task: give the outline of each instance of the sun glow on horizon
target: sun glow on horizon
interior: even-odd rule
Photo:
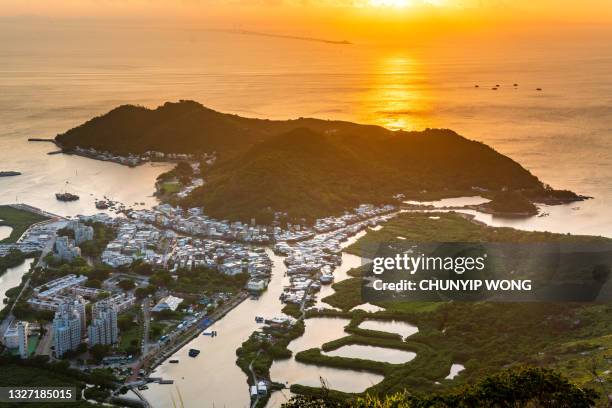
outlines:
[[[372,7],[378,7],[401,8],[405,8],[409,7],[413,5],[413,0],[370,0],[368,4]]]
[[[444,5],[446,0],[368,0],[366,4],[370,7],[381,8],[394,8],[398,9],[403,8],[415,8],[425,6],[433,6],[438,7]]]

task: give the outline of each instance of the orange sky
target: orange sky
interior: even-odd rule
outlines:
[[[406,38],[411,35],[428,36],[447,32],[479,30],[490,26],[498,30],[505,25],[509,27],[543,27],[571,24],[606,24],[612,22],[612,1],[608,0],[365,0],[3,0],[0,16],[38,16],[60,18],[107,18],[156,19],[170,25],[180,23],[183,27],[196,28],[240,28],[252,30],[268,30],[299,35],[330,36],[349,39],[370,37],[380,39]],[[400,4],[406,7],[383,6]]]

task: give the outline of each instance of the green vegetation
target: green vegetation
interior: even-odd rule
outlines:
[[[68,227],[65,227],[58,230],[57,231],[57,236],[65,236],[71,239],[75,239],[75,235],[74,230]]]
[[[298,353],[296,360],[327,366],[373,371],[384,375],[384,380],[366,391],[373,396],[389,395],[406,391],[431,393],[448,392],[461,384],[474,384],[486,377],[498,373],[500,368],[527,365],[556,369],[581,387],[590,387],[599,394],[598,406],[603,406],[612,387],[612,376],[608,370],[612,340],[609,329],[612,324],[612,307],[608,305],[535,303],[397,302],[374,303],[386,309],[378,313],[348,312],[351,308],[362,303],[360,278],[362,270],[358,268],[348,272],[353,277],[334,284],[335,293],[323,300],[344,311],[309,312],[307,316],[334,315],[353,318],[346,329],[348,336],[322,345],[322,350],[331,350],[347,344],[360,344],[411,350],[417,352],[417,358],[405,364],[374,363],[370,361],[327,356],[314,349]],[[405,213],[388,222],[381,230],[369,232],[347,251],[363,256],[372,256],[368,249],[378,242],[393,242],[398,236],[405,237],[407,242],[583,242],[611,242],[607,238],[520,231],[508,228],[494,228],[473,223],[463,215],[452,213],[435,214],[440,219],[431,219],[431,213]],[[395,334],[357,328],[365,318],[406,321],[417,326],[420,331],[403,341]],[[456,379],[445,380],[452,363],[462,363],[466,368]],[[317,393],[321,391],[297,386],[292,391]],[[336,397],[347,399],[349,395],[333,392]]]
[[[1,241],[0,243],[15,243],[21,236],[31,225],[49,219],[45,217],[31,212],[22,210],[10,206],[0,205],[0,226],[9,226],[13,229],[9,237]]]
[[[391,201],[393,195],[401,192],[409,196],[418,196],[422,190],[445,191],[449,185],[455,190],[469,192],[472,186],[479,186],[495,191],[506,187],[513,190],[525,189],[542,190],[544,185],[540,181],[517,163],[482,144],[468,140],[449,130],[428,130],[421,132],[392,132],[364,127],[328,133],[320,133],[307,128],[298,129],[269,139],[251,148],[237,159],[226,161],[212,168],[207,175],[207,183],[186,200],[186,205],[204,205],[210,214],[219,218],[233,218],[248,219],[254,216],[265,222],[270,219],[273,210],[288,211],[290,218],[311,220],[317,217],[339,213],[364,202],[378,203]],[[260,189],[259,180],[267,180],[267,189]]]
[[[332,295],[323,298],[324,302],[334,307],[347,311],[358,305],[364,303],[361,290],[362,285],[361,278],[360,279],[362,273],[361,268],[356,268],[348,271],[347,274],[353,278],[346,279],[332,284],[334,291]]]
[[[121,153],[143,153],[151,150],[180,153],[218,152],[220,159],[206,174],[207,183],[182,202],[187,206],[205,206],[209,214],[218,218],[250,220],[254,216],[261,224],[270,221],[274,211],[286,211],[291,219],[311,219],[344,211],[364,202],[378,203],[389,202],[394,194],[402,193],[415,198],[437,194],[442,196],[470,192],[476,186],[495,192],[504,190],[520,191],[534,201],[543,196],[565,200],[578,198],[574,193],[550,190],[528,171],[509,158],[498,153],[484,144],[466,139],[449,130],[431,128],[421,132],[393,132],[380,127],[361,125],[347,122],[304,119],[281,121],[250,119],[215,112],[193,101],[181,101],[177,103],[168,103],[153,110],[134,106],[120,106],[107,114],[93,119],[58,136],[56,140],[67,150],[80,146]],[[161,181],[182,177],[176,170],[163,177]],[[266,189],[261,189],[261,180],[266,180]]]
[[[292,327],[285,324],[277,326],[266,326],[263,331],[263,335],[256,332],[252,334],[248,340],[244,342],[236,352],[238,357],[236,363],[247,376],[249,385],[253,385],[253,379],[250,368],[251,367],[258,378],[270,379],[270,369],[274,360],[291,358],[292,353],[287,347],[290,342],[304,334],[305,327],[303,321],[299,320]],[[269,397],[269,393],[265,398],[261,398],[257,407],[265,407]],[[284,388],[283,384],[272,384],[272,389],[279,388]]]
[[[404,237],[406,242],[488,242],[529,243],[544,242],[605,243],[612,242],[609,238],[564,234],[559,234],[547,232],[524,231],[506,227],[490,227],[470,221],[470,217],[464,214],[450,212],[452,213],[404,213],[386,223],[383,228],[377,231],[370,231],[358,241],[346,250],[351,253],[362,256],[367,256],[363,249],[376,248],[376,243],[385,242],[403,242],[397,236]],[[431,219],[435,215],[440,219]]]
[[[170,288],[177,292],[202,294],[206,294],[222,292],[230,292],[234,293],[244,289],[249,278],[248,273],[241,273],[236,275],[230,276],[218,271],[218,270],[200,267],[191,269],[181,269],[177,270],[177,280],[170,283]]]
[[[191,179],[194,174],[193,168],[191,166],[188,162],[181,161],[171,170],[167,172],[160,174],[157,178],[157,182],[178,182],[183,184],[187,184]]]
[[[520,193],[511,191],[503,191],[494,195],[491,201],[481,206],[480,207],[486,211],[496,214],[510,214],[533,215],[538,213],[537,207]]]
[[[41,356],[24,360],[5,354],[0,356],[0,386],[38,387],[43,386],[51,387],[70,386],[76,387],[77,402],[70,403],[71,407],[81,408],[97,406],[81,400],[81,390],[85,388],[85,384],[93,384],[100,390],[108,390],[115,387],[113,374],[105,370],[93,370],[91,374],[87,374],[78,370],[70,368],[68,361],[50,362],[47,356]],[[47,403],[43,406],[56,407],[65,407],[65,403]],[[13,404],[3,403],[3,407],[16,407],[24,405],[19,403]],[[35,406],[37,404],[29,404]]]
[[[89,266],[83,258],[77,258],[70,262],[61,261],[50,254],[43,259],[48,266],[46,268],[38,267],[28,274],[24,275],[24,279],[31,277],[30,285],[14,308],[13,312],[16,317],[23,320],[34,321],[38,320],[47,321],[53,319],[53,312],[47,311],[37,311],[31,308],[27,301],[31,294],[31,288],[42,285],[46,282],[69,274],[84,275],[88,277],[85,285],[91,287],[97,287],[101,286],[101,282],[110,276],[111,269],[104,265]],[[15,296],[19,292],[15,290]]]
[[[299,305],[292,303],[286,303],[282,310],[282,313],[297,319],[298,318],[300,317],[302,313]]]
[[[126,330],[120,330],[120,338],[119,349],[125,352],[129,355],[138,355],[140,352],[140,340],[142,333],[141,329],[139,325],[131,325],[133,326]]]
[[[116,232],[112,228],[102,223],[89,222],[84,224],[94,227],[94,239],[92,240],[81,243],[79,247],[80,247],[83,255],[93,257],[99,257],[102,253],[109,242],[116,238]]]
[[[4,273],[7,269],[15,267],[20,265],[28,258],[34,256],[31,254],[25,254],[18,250],[10,250],[4,257],[0,257],[0,275]]]
[[[160,184],[159,189],[160,193],[163,194],[174,194],[179,192],[181,188],[181,184],[177,181],[170,181],[168,182],[164,182]]]
[[[505,370],[497,374],[485,377],[476,384],[465,386],[454,391],[445,393],[413,394],[404,391],[382,396],[368,395],[351,399],[349,404],[335,393],[325,390],[314,392],[306,387],[291,387],[301,393],[311,391],[311,396],[296,396],[282,407],[287,408],[340,408],[350,406],[356,408],[431,408],[508,407],[526,408],[530,407],[557,408],[590,408],[595,402],[596,394],[593,390],[580,388],[556,372],[539,368],[526,367],[509,370]]]

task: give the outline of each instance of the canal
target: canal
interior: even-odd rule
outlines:
[[[255,315],[270,318],[282,315],[282,304],[279,299],[284,287],[290,284],[285,272],[284,257],[275,255],[271,250],[266,249],[273,263],[271,280],[267,290],[256,300],[248,299],[235,308],[222,319],[212,325],[207,331],[217,331],[218,337],[198,336],[158,367],[150,376],[174,380],[174,385],[150,384],[144,395],[154,408],[189,407],[250,407],[250,402],[246,376],[235,363],[236,359],[235,351],[260,325],[255,322]],[[330,387],[344,391],[359,392],[383,380],[382,376],[370,373],[321,367],[299,363],[291,359],[275,362],[271,369],[271,376],[274,381],[316,386],[320,384],[320,378],[324,378]],[[306,330],[304,335],[290,343],[289,349],[296,352],[315,347],[320,347],[323,343],[345,336],[344,327],[348,323],[348,319],[316,318],[306,320]],[[347,253],[342,253],[342,264],[334,272],[336,282],[349,278],[346,271],[361,265],[361,258]],[[268,406],[277,407],[290,396],[288,389],[274,394]],[[321,299],[333,293],[333,289],[329,286],[323,286],[318,296],[317,305],[323,306]],[[345,242],[343,247],[347,247],[364,235],[365,230]],[[191,348],[202,350],[197,358],[190,358],[187,351]],[[178,364],[169,363],[170,358],[179,360]]]

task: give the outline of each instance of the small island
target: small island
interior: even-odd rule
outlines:
[[[538,209],[534,203],[523,196],[520,192],[512,191],[501,191],[493,196],[491,201],[474,207],[476,210],[494,215],[513,216],[533,216],[538,214]]]
[[[0,177],[9,177],[21,175],[22,173],[15,171],[0,171]]]

